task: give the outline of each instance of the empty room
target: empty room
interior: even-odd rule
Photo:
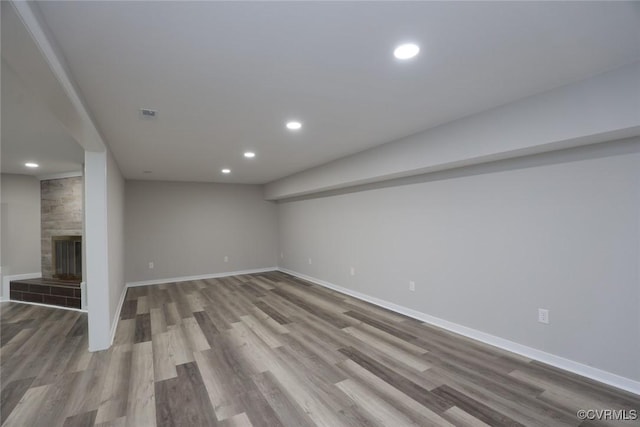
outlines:
[[[267,427],[290,426],[640,426],[640,2],[158,1],[15,1],[1,1],[0,352],[0,426],[178,426]]]

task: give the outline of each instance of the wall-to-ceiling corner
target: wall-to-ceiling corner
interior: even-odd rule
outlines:
[[[283,202],[278,205],[280,244],[284,257],[281,268],[445,328],[635,392],[640,392],[640,325],[638,321],[640,236],[640,139],[633,138],[436,173],[390,185],[370,186],[360,191],[344,192]],[[538,323],[538,308],[550,309],[550,324]],[[414,282],[414,292],[408,282]]]
[[[376,147],[270,183],[265,186],[265,198],[273,201],[342,188],[494,161],[640,135],[640,61],[612,71],[445,124],[405,138]]]

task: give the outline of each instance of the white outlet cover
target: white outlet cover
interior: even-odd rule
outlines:
[[[410,281],[409,283],[409,287],[410,291],[415,291],[415,283],[414,281]]]
[[[154,269],[154,262],[149,262],[149,263],[148,265],[149,269]]]
[[[225,255],[224,260],[225,263],[228,262],[229,259],[227,255],[226,257]]]
[[[351,276],[355,276],[355,269],[356,268],[352,267],[350,269],[350,274]]]
[[[539,310],[538,308],[538,321],[541,323],[545,324],[549,324],[549,310],[540,308]]]
[[[312,259],[310,258],[308,258],[308,264],[311,265],[312,263]]]

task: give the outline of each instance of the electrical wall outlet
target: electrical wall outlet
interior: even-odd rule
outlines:
[[[283,259],[284,259],[284,254],[282,251],[280,254],[280,258]]]
[[[310,258],[308,258],[308,264],[311,265],[312,263],[312,259]]]
[[[411,291],[415,291],[415,283],[414,281],[410,281],[409,284],[409,290]]]
[[[547,309],[538,308],[538,321],[541,323],[545,324],[549,324],[549,310]]]
[[[229,257],[228,256],[224,256],[224,261],[226,264],[229,260]]]
[[[350,274],[351,276],[355,276],[355,269],[354,267],[350,267]]]
[[[154,262],[149,262],[148,264],[148,268],[150,269],[154,269]]]

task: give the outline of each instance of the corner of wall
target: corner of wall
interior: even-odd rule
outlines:
[[[109,346],[113,345],[117,328],[118,323],[120,319],[121,310],[125,300],[127,291],[127,286],[124,286],[121,292],[118,304],[117,304],[113,319],[111,323],[111,328]]]

